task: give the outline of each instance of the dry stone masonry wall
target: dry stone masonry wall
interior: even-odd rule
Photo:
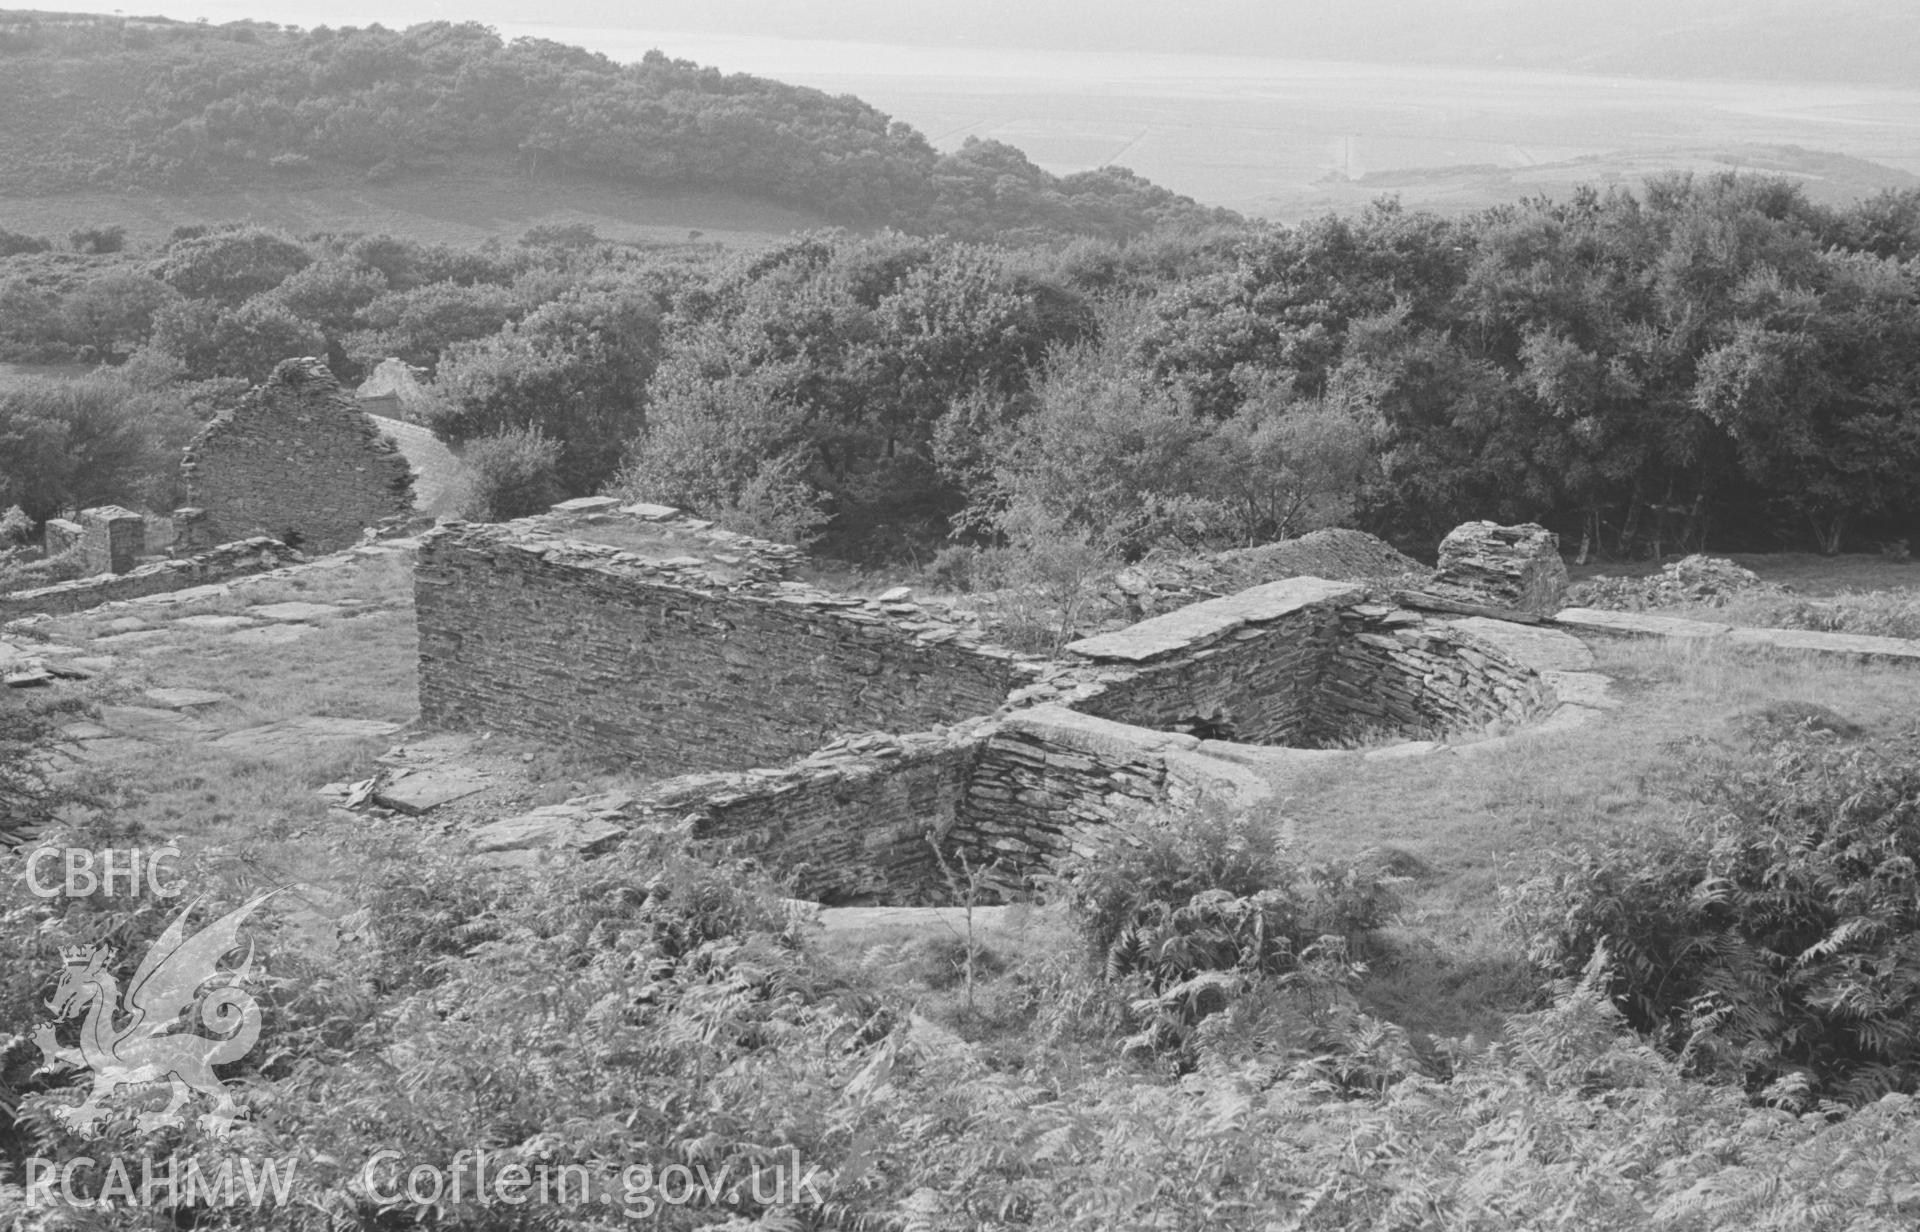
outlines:
[[[977,867],[993,866],[995,884],[1008,893],[1023,889],[1025,880],[1070,852],[1089,855],[1091,831],[1162,804],[1187,805],[1207,798],[1244,803],[1265,793],[1232,765],[1202,756],[1203,742],[1194,736],[1154,731],[1054,706],[1041,706],[1006,717],[985,741],[949,842]]]
[[[415,567],[422,716],[444,728],[509,732],[540,740],[562,739],[583,752],[664,768],[726,770],[779,764],[851,732],[921,730],[993,712],[1034,670],[1019,657],[908,606],[840,596],[780,578],[797,557],[796,549],[755,541],[654,506],[630,506],[622,514],[590,500],[563,505],[554,515],[498,525],[447,524],[424,538]]]
[[[1176,730],[1247,743],[1292,745],[1307,744],[1319,725],[1316,709],[1319,678],[1340,628],[1338,605],[1363,598],[1362,588],[1312,577],[1269,583],[1227,598],[1200,603],[1139,623],[1128,630],[1071,643],[1067,650],[1088,661],[1119,667],[1102,692],[1074,706],[1096,716],[1160,730]]]
[[[1538,672],[1462,630],[1389,604],[1351,604],[1340,612],[1341,631],[1319,683],[1317,735],[1323,743],[1368,736],[1387,729],[1435,734],[1480,728],[1496,722],[1516,724],[1535,718],[1558,703]]]
[[[638,802],[641,819],[686,827],[689,837],[721,855],[754,857],[779,874],[792,877],[798,894],[822,901],[932,902],[947,899],[947,883],[933,844],[949,851],[990,725],[979,721],[952,729],[901,736],[878,733],[838,739],[811,756],[778,769],[688,776],[659,784]]]
[[[194,532],[201,542],[225,542],[265,534],[316,556],[360,542],[364,530],[406,519],[414,508],[411,467],[392,442],[384,437],[318,358],[284,360],[239,406],[216,417],[191,441],[182,464],[189,506],[205,511]]]
[[[1270,582],[1071,644],[1068,659],[1048,664],[998,648],[891,592],[876,600],[828,593],[792,579],[799,551],[730,533],[666,507],[591,497],[559,505],[549,514],[500,525],[447,524],[422,539],[415,567],[422,715],[431,727],[511,733],[668,773],[621,814],[630,822],[680,829],[710,851],[752,856],[793,878],[797,893],[831,902],[928,902],[948,899],[948,881],[932,844],[977,866],[993,864],[995,885],[1009,892],[1131,810],[1217,798],[1241,806],[1271,796],[1275,761],[1346,755],[1254,745],[1318,746],[1389,728],[1448,731],[1531,718],[1557,703],[1541,674],[1469,630],[1387,603],[1361,585],[1305,576]]]
[[[1369,602],[1364,588],[1310,577],[1273,582],[1227,598],[1199,603],[1123,630],[1072,644],[1068,651],[1103,668],[1097,693],[1065,703],[1084,712],[1140,726],[1253,744],[1316,747],[1387,730],[1423,733],[1481,729],[1496,721],[1523,722],[1556,703],[1536,671],[1448,624],[1387,603]]]
[[[274,539],[258,537],[222,545],[187,558],[159,561],[119,574],[103,574],[33,589],[0,594],[0,622],[35,613],[64,614],[93,608],[102,604],[186,588],[279,568],[298,558],[298,554]]]

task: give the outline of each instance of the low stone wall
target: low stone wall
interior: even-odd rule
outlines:
[[[1127,630],[1074,643],[1067,649],[1083,660],[1132,669],[1111,674],[1103,691],[1074,706],[1086,713],[1126,723],[1249,743],[1290,745],[1306,743],[1317,725],[1318,681],[1340,627],[1338,605],[1364,597],[1359,587],[1309,577],[1269,583],[1224,599],[1205,602],[1145,621]]]
[[[1318,686],[1316,742],[1327,743],[1389,729],[1432,734],[1481,729],[1496,721],[1522,723],[1552,709],[1558,701],[1540,674],[1497,648],[1460,629],[1387,604],[1359,604],[1341,609],[1341,630]]]
[[[756,857],[777,876],[793,876],[798,896],[829,902],[938,903],[952,897],[932,843],[947,848],[986,736],[986,724],[974,724],[950,731],[898,737],[878,733],[836,741],[814,755],[775,770],[686,776],[658,785],[638,800],[640,818],[656,823],[686,824],[691,838],[716,854]]]
[[[1482,729],[1495,720],[1524,721],[1553,706],[1553,696],[1537,672],[1460,629],[1391,604],[1371,602],[1359,586],[1302,578],[1277,582],[1145,621],[1127,630],[1074,643],[1068,650],[1097,667],[1096,686],[1059,699],[1073,709],[1120,722],[1251,744],[1315,747],[1388,727],[1423,734]]]
[[[923,730],[992,713],[1033,670],[1014,653],[981,643],[969,632],[929,618],[917,607],[829,594],[799,583],[771,580],[798,554],[791,548],[751,540],[650,505],[620,516],[573,502],[547,517],[495,525],[448,524],[424,537],[415,565],[422,718],[446,729],[501,731],[651,768],[728,770],[782,764],[850,732]]]
[[[682,776],[657,785],[637,799],[629,815],[635,823],[684,827],[689,837],[713,855],[757,858],[777,875],[793,877],[796,895],[837,905],[864,902],[937,904],[954,901],[947,868],[958,877],[964,864],[987,872],[983,883],[991,896],[1015,896],[1070,849],[1089,850],[1087,832],[1141,809],[1213,799],[1245,804],[1268,796],[1261,775],[1208,753],[1206,743],[1190,736],[1149,730],[1045,705],[1002,718],[902,737],[878,733],[839,740],[806,758],[772,770]]]
[[[119,574],[101,574],[39,588],[0,594],[0,622],[35,613],[64,614],[89,609],[106,603],[220,581],[229,578],[268,571],[297,559],[299,554],[278,541],[262,536],[225,544],[188,558],[161,561]]]

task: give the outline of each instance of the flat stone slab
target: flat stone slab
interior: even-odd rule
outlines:
[[[209,690],[186,687],[160,687],[143,691],[142,696],[159,706],[172,709],[182,709],[216,704],[230,699],[227,695]]]
[[[1591,669],[1596,663],[1591,649],[1570,633],[1544,627],[1482,617],[1467,617],[1446,622],[1452,626],[1503,651],[1521,663],[1537,671],[1582,672]]]
[[[456,769],[426,769],[400,774],[374,792],[373,799],[376,804],[410,814],[421,814],[441,805],[479,792],[489,785],[488,780],[476,774]]]
[[[166,640],[170,635],[168,631],[161,629],[146,628],[97,638],[92,643],[96,647],[114,650],[125,650]]]
[[[585,809],[564,803],[536,809],[528,813],[495,821],[477,828],[470,836],[477,850],[484,853],[561,849],[591,852],[610,846],[625,835],[627,829],[611,821],[590,816]]]
[[[603,496],[591,496],[570,499],[550,506],[552,513],[581,513],[602,512],[619,507],[622,503],[618,498]]]
[[[1753,628],[1734,628],[1728,636],[1731,642],[1738,645],[1807,652],[1869,661],[1920,663],[1920,642],[1890,637],[1791,629]]]
[[[224,597],[232,593],[228,583],[209,583],[173,591],[135,597],[126,601],[131,604],[145,606],[172,606]]]
[[[316,626],[304,624],[275,624],[239,630],[229,635],[228,640],[235,644],[257,646],[283,645],[296,640],[315,630]]]
[[[1524,610],[1478,601],[1466,596],[1439,593],[1430,589],[1395,589],[1390,592],[1396,602],[1406,607],[1424,611],[1442,612],[1511,622],[1535,623],[1542,619],[1538,614]]]
[[[112,736],[85,741],[78,746],[77,751],[82,760],[90,762],[115,759],[143,753],[149,747],[145,741],[126,736]]]
[[[1545,671],[1540,675],[1562,703],[1600,709],[1618,709],[1622,704],[1621,700],[1611,694],[1612,678],[1596,672]]]
[[[677,508],[658,504],[641,502],[622,506],[618,509],[619,513],[647,520],[662,520],[675,517],[680,512]]]
[[[60,733],[69,739],[80,741],[89,741],[110,738],[114,735],[112,730],[100,724],[87,721],[74,721],[59,728]]]
[[[155,626],[146,620],[132,616],[123,616],[106,621],[101,627],[110,633],[125,633],[153,629]]]
[[[139,739],[168,742],[185,742],[201,739],[212,730],[198,721],[173,709],[131,705],[111,705],[100,707],[100,722],[118,734]]]
[[[175,627],[195,631],[221,633],[246,628],[256,625],[257,621],[250,617],[238,615],[205,614],[178,618],[171,622]]]
[[[1014,712],[1001,725],[1000,731],[1027,735],[1072,749],[1122,761],[1129,761],[1159,753],[1197,750],[1201,742],[1195,737],[1178,733],[1162,732],[1092,716],[1058,706],[1045,705]]]
[[[1553,624],[1578,631],[1586,631],[1617,636],[1673,638],[1697,638],[1723,636],[1733,631],[1733,625],[1632,612],[1585,608],[1564,608],[1552,617]]]
[[[307,716],[272,724],[230,732],[211,741],[211,746],[232,752],[263,756],[306,756],[316,740],[342,741],[390,735],[400,729],[400,724],[386,721]]]
[[[1311,577],[1299,577],[1267,583],[1233,595],[1186,606],[1120,630],[1071,643],[1065,649],[1085,658],[1103,661],[1141,662],[1168,655],[1250,624],[1267,622],[1309,607],[1356,600],[1365,594],[1363,587]]]
[[[343,609],[337,605],[298,601],[289,601],[278,603],[252,606],[247,609],[249,613],[264,619],[280,622],[311,622],[340,614]]]

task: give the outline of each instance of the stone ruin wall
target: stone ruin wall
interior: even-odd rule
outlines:
[[[638,819],[681,830],[711,855],[754,858],[776,872],[793,875],[795,893],[825,902],[945,903],[955,899],[948,871],[959,877],[963,866],[985,871],[989,895],[1010,896],[1028,888],[1028,879],[1071,851],[1090,852],[1090,834],[1131,812],[1207,799],[1242,800],[1262,794],[1262,785],[1238,767],[1200,755],[1206,744],[1192,736],[1152,731],[1044,704],[1006,716],[903,737],[879,733],[843,739],[816,754],[776,769],[682,776],[656,785],[639,800]]]
[[[274,539],[259,537],[222,545],[187,558],[159,561],[119,574],[104,574],[33,589],[0,594],[0,622],[35,613],[65,614],[88,609],[112,602],[178,590],[278,568],[297,560],[297,554]]]
[[[1538,673],[1455,627],[1388,604],[1356,604],[1340,610],[1341,631],[1321,677],[1319,709],[1323,740],[1370,736],[1384,729],[1437,733],[1482,728],[1493,722],[1524,723],[1555,707],[1557,699]]]
[[[947,732],[896,736],[880,733],[842,739],[815,754],[777,770],[683,776],[656,786],[642,801],[643,818],[685,827],[689,837],[717,855],[757,858],[777,874],[792,874],[800,894],[822,901],[944,902],[949,896],[946,878],[930,839],[952,860],[956,829],[980,761],[987,725],[978,723]]]
[[[996,648],[910,604],[836,596],[787,579],[798,551],[732,534],[664,508],[591,497],[513,524],[444,526],[424,539],[415,565],[423,719],[431,726],[505,732],[651,768],[698,770],[653,785],[639,802],[642,820],[681,829],[709,852],[752,857],[795,878],[796,892],[825,901],[949,902],[948,882],[928,838],[978,867],[997,861],[992,884],[1008,892],[1130,810],[1213,798],[1248,803],[1271,791],[1243,762],[1246,743],[1319,744],[1388,727],[1455,730],[1532,717],[1556,702],[1535,672],[1453,625],[1371,598],[1363,586],[1299,577],[1195,605],[1072,645],[1069,661],[1044,665]]]
[[[769,546],[689,519],[678,520],[679,554],[655,561],[612,545],[554,537],[563,527],[538,518],[496,525],[447,524],[424,538],[415,565],[422,718],[436,727],[507,732],[541,741],[562,740],[584,753],[662,767],[726,770],[778,765],[849,733],[918,731],[991,713],[1030,675],[1019,655],[980,643],[962,630],[875,602],[845,598],[768,576]]]
[[[410,517],[413,508],[412,471],[406,460],[339,385],[321,359],[287,359],[237,407],[218,415],[189,444],[182,464],[189,506],[205,511],[193,529],[189,549],[266,534],[314,556],[359,543],[364,530]]]
[[[1319,678],[1340,629],[1336,603],[1361,597],[1361,589],[1307,578],[1270,583],[1232,597],[1199,604],[1138,624],[1129,630],[1073,643],[1068,651],[1106,668],[1102,691],[1069,705],[1088,714],[1155,730],[1196,732],[1221,739],[1255,744],[1302,745],[1312,742],[1320,726],[1316,706]]]
[[[77,521],[63,518],[50,519],[45,525],[45,554],[50,558],[72,551],[77,552],[80,577],[127,573],[136,568],[145,551],[145,521],[139,513],[116,506],[101,506],[80,511]]]
[[[1452,625],[1388,603],[1369,601],[1364,587],[1297,577],[1152,618],[1124,631],[1075,642],[1067,649],[1100,666],[1098,688],[1065,704],[1089,714],[1157,730],[1181,731],[1248,744],[1317,747],[1393,729],[1414,733],[1483,729],[1495,721],[1524,722],[1557,703],[1536,672]]]

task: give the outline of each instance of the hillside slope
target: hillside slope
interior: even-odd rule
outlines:
[[[171,22],[14,13],[0,18],[0,181],[11,196],[42,196],[91,189],[155,189],[382,184],[494,162],[536,184],[558,173],[656,189],[717,190],[768,200],[837,222],[975,237],[1060,233],[1121,237],[1168,225],[1231,220],[1115,167],[1060,177],[1042,171],[1011,146],[982,140],[941,155],[917,132],[858,100],[653,55],[627,66],[575,47],[539,40],[504,41],[481,25],[432,23],[397,32],[380,29],[297,32],[241,22],[216,28]]]

